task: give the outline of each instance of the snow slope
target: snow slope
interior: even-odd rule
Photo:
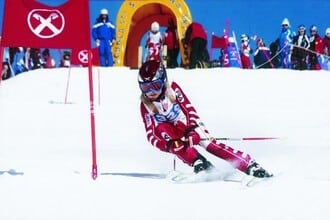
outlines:
[[[322,71],[264,70],[244,70],[232,68],[224,69],[219,68],[204,70],[168,70],[169,79],[178,81],[196,108],[209,131],[216,137],[240,137],[273,136],[285,138],[280,140],[260,141],[232,141],[227,144],[251,154],[257,161],[278,176],[272,180],[248,189],[238,183],[220,181],[190,184],[174,184],[161,177],[173,170],[173,156],[158,151],[147,143],[139,111],[139,92],[136,80],[137,70],[120,67],[108,68],[94,68],[94,81],[97,155],[99,175],[95,182],[90,176],[92,164],[91,157],[90,118],[87,68],[73,68],[69,75],[67,69],[35,70],[0,83],[0,220],[73,220],[133,219],[154,220],[213,220],[217,219],[286,220],[330,219],[330,214],[327,207],[330,202],[330,162],[328,158],[330,154],[330,73]],[[219,169],[226,173],[231,169],[228,164],[201,150]],[[191,168],[177,161],[177,170],[191,172]]]

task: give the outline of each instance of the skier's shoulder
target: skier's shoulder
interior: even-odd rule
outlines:
[[[178,83],[174,81],[170,81],[169,84],[172,89],[174,89],[178,88],[178,89],[182,90]]]
[[[173,92],[174,96],[175,96],[177,101],[181,103],[182,101],[183,103],[185,99],[186,101],[186,95],[185,95],[183,90],[180,86],[179,84],[174,81],[172,81],[170,85],[171,89]]]

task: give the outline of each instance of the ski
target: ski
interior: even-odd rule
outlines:
[[[185,173],[177,171],[175,171],[171,173],[166,177],[170,182],[178,184],[179,183],[198,183],[205,182],[218,181],[227,182],[238,183],[246,187],[252,187],[257,185],[260,183],[273,179],[273,177],[261,178],[256,177],[243,174],[237,175],[237,173],[231,173],[225,174],[220,172],[212,171],[203,171],[199,173],[195,174],[196,173]]]
[[[219,172],[209,171],[202,171],[196,174],[197,173],[186,173],[178,171],[173,171],[166,177],[170,182],[175,183],[193,183],[206,182],[223,180],[224,179],[224,175]]]

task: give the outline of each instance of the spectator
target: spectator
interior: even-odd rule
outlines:
[[[98,48],[100,60],[100,65],[103,66],[113,66],[114,63],[113,58],[112,51],[111,49],[113,44],[115,43],[116,35],[115,27],[113,23],[109,21],[108,13],[108,9],[101,9],[99,17],[97,19],[95,24],[92,29],[92,36],[95,41],[96,45]]]
[[[246,34],[242,34],[241,36],[241,40],[240,55],[242,66],[243,69],[251,69],[252,67],[250,59],[250,54],[252,51],[249,44],[249,38]]]
[[[12,73],[10,64],[9,59],[9,53],[8,48],[4,48],[4,52],[2,64],[1,76],[0,74],[2,80],[6,80],[6,79],[10,78]],[[0,39],[1,41],[1,37]]]
[[[54,59],[50,56],[50,52],[49,49],[44,49],[42,53],[43,61],[42,65],[44,69],[45,68],[53,68],[55,67],[55,63]]]
[[[208,52],[206,47],[207,45],[207,35],[202,25],[196,22],[192,22],[188,27],[185,33],[185,36],[183,40],[184,48],[187,49],[189,45],[191,49],[191,50],[189,58],[189,68],[192,69],[198,67],[202,67],[205,62],[209,62],[208,57]]]
[[[270,46],[270,52],[271,60],[274,66],[274,68],[279,68],[280,66],[280,54],[278,50],[279,46],[279,43],[278,38],[277,40],[271,43]]]
[[[290,24],[288,19],[286,18],[284,18],[282,22],[282,29],[280,34],[278,38],[280,54],[280,66],[283,68],[291,68],[290,57],[290,46],[293,40],[294,35],[295,37],[295,32],[291,30]]]
[[[32,70],[41,68],[42,66],[42,60],[40,50],[39,48],[30,48],[30,57],[31,67],[30,67]]]
[[[25,48],[24,51],[24,64],[26,69],[29,70],[31,69],[30,54],[30,52],[31,48],[27,47],[29,48]]]
[[[270,50],[265,44],[261,38],[259,38],[256,40],[257,44],[257,48],[255,52],[254,53],[254,63],[257,69],[258,68],[274,68],[274,66],[271,60]]]
[[[177,27],[172,19],[171,18],[168,22],[168,27],[165,32],[165,35],[164,44],[167,45],[167,67],[170,68],[174,68],[178,67],[178,62],[177,60],[179,52],[179,42],[177,32]]]
[[[308,53],[306,49],[309,49],[310,47],[310,43],[308,38],[306,34],[306,29],[304,25],[299,25],[298,28],[298,35],[293,38],[293,46],[292,51],[291,60],[293,67],[293,69],[300,70],[306,70],[307,68],[307,57]]]
[[[7,61],[5,62],[3,62],[2,65],[2,69],[1,74],[2,80],[5,80],[11,77],[11,71],[9,66],[9,62]]]
[[[328,56],[330,56],[330,28],[329,26],[326,30],[325,35],[323,39],[324,49],[325,54]]]
[[[146,60],[153,60],[160,61],[161,59],[162,53],[163,37],[160,31],[160,27],[158,21],[157,23],[156,21],[151,24],[151,28],[149,32],[147,34],[147,38],[145,47],[146,47],[148,51]]]
[[[25,58],[25,49],[22,47],[10,47],[9,50],[9,61],[10,65],[12,68],[12,74],[15,75],[28,71],[28,70],[26,67],[24,62]]]
[[[236,67],[241,68],[241,62],[240,58],[239,49],[236,41],[234,37],[228,37],[228,43],[224,49],[223,50],[221,56],[221,61],[222,67]]]
[[[309,57],[310,69],[313,70],[320,70],[322,69],[320,64],[319,59],[321,60],[323,57],[324,52],[323,39],[318,35],[317,28],[314,24],[310,28],[310,39],[309,37],[310,44],[310,48],[312,52],[309,53]]]
[[[63,54],[60,64],[60,67],[70,67],[71,63],[70,62],[71,56],[70,51],[64,51]]]

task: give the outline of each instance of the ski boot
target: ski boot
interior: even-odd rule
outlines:
[[[197,158],[193,164],[194,169],[194,173],[196,173],[196,174],[200,172],[206,170],[204,171],[209,171],[213,168],[215,167],[205,158],[205,157],[200,154],[199,154]]]
[[[263,168],[256,162],[253,160],[251,160],[248,166],[246,171],[244,172],[248,175],[250,175],[259,178],[266,178],[271,177],[274,175],[268,172]]]

